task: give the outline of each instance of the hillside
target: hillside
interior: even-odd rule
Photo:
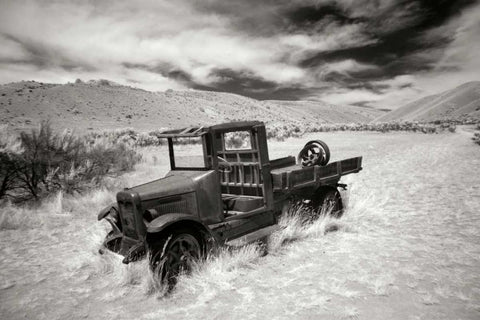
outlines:
[[[342,106],[329,104],[321,101],[291,101],[271,100],[268,102],[281,106],[285,113],[291,115],[308,119],[312,115],[317,115],[325,121],[321,122],[336,123],[359,123],[357,122],[365,123],[371,121],[371,119],[385,113],[385,111],[366,107],[349,106],[347,105]]]
[[[448,119],[453,120],[480,119],[480,81],[466,83],[455,88],[435,95],[428,96],[412,102],[377,118],[374,122],[380,122],[401,120],[416,121],[428,121]]]
[[[261,101],[233,94],[202,91],[181,91],[151,92],[115,84],[102,80],[85,83],[47,84],[31,81],[6,84],[0,86],[0,124],[7,124],[15,129],[26,129],[36,126],[40,120],[50,120],[53,126],[58,129],[71,128],[80,131],[130,127],[140,130],[152,130],[164,127],[179,127],[191,125],[208,124],[238,120],[261,120],[271,123],[295,123],[299,124],[307,122],[329,123],[336,122],[368,122],[382,114],[382,111],[357,107],[332,106],[322,102],[293,102]]]

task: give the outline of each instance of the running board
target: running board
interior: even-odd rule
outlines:
[[[239,247],[247,245],[247,244],[262,240],[263,239],[270,235],[281,228],[280,226],[275,224],[258,230],[254,232],[250,233],[249,233],[238,238],[236,238],[227,242],[226,243],[227,246],[235,247]]]

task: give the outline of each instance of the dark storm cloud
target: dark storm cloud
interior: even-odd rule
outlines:
[[[287,13],[287,17],[294,27],[302,29],[309,29],[317,23],[325,20],[342,24],[350,24],[366,22],[367,18],[357,17],[349,17],[345,11],[333,2],[320,6],[306,6],[294,9],[290,12]]]
[[[286,2],[280,1],[264,2],[259,6],[257,1],[236,2],[232,1],[209,1],[201,8],[209,12],[230,16],[241,32],[267,34],[273,33],[317,35],[326,30],[333,32],[340,26],[356,25],[360,27],[360,32],[368,41],[345,47],[333,48],[306,49],[302,60],[296,61],[296,65],[310,72],[318,67],[327,66],[334,62],[350,60],[363,64],[376,66],[376,68],[366,68],[362,70],[324,71],[320,80],[348,89],[363,89],[379,95],[389,88],[389,84],[375,84],[376,81],[392,79],[397,76],[426,72],[435,68],[440,55],[436,54],[420,55],[433,49],[446,48],[453,39],[452,34],[447,33],[426,37],[424,33],[442,25],[476,2],[471,0],[450,1],[406,0],[404,1],[364,1],[350,2],[346,1]],[[240,80],[236,81],[228,80],[225,84],[216,83],[217,90],[225,90],[256,97],[275,98],[274,82],[268,82],[270,88],[266,88],[253,75],[250,82],[247,75],[239,73],[229,78]],[[295,93],[303,93],[312,92],[316,85],[309,89],[294,90]],[[257,86],[254,95],[249,91],[249,84]],[[400,90],[411,87],[412,83],[399,85]],[[298,98],[298,94],[289,97],[293,99]],[[351,5],[358,2],[358,8]],[[237,15],[244,11],[246,15]],[[266,89],[261,94],[257,92]]]
[[[40,43],[33,41],[24,42],[14,36],[0,32],[0,36],[8,41],[17,45],[23,50],[25,59],[19,60],[16,61],[20,63],[25,61],[29,61],[35,65],[41,67],[45,66],[49,64],[51,60],[52,52],[47,48],[46,48]]]
[[[450,33],[429,38],[423,37],[424,33],[430,29],[440,26],[453,16],[457,15],[462,9],[471,5],[476,2],[471,0],[459,1],[441,1],[411,0],[409,1],[399,1],[386,9],[373,13],[371,17],[361,19],[365,24],[364,32],[378,41],[367,45],[337,50],[321,51],[302,61],[300,65],[305,68],[347,59],[353,59],[359,62],[377,65],[382,68],[372,71],[367,71],[351,74],[355,78],[378,80],[415,72],[428,70],[432,68],[436,57],[432,56],[421,59],[413,54],[434,48],[441,48],[447,46],[452,39]],[[303,21],[310,23],[323,20],[326,15],[335,17],[335,21],[350,21],[339,8],[329,4],[328,9],[323,11],[311,6],[311,11],[301,8],[304,13]],[[392,12],[402,12],[410,18],[405,24],[399,24],[392,30],[389,25]],[[320,12],[317,20],[311,20],[317,15],[308,15],[308,12]],[[298,16],[292,20],[298,24]]]
[[[138,63],[134,64],[126,62],[122,63],[125,68],[129,69],[138,70],[142,70],[153,73],[159,74],[163,76],[174,80],[187,85],[189,87],[193,87],[196,85],[189,73],[179,69],[175,66],[171,64],[166,63],[162,63],[155,66],[150,66],[146,64],[142,64]]]
[[[451,35],[447,34],[433,39],[426,39],[422,37],[424,32],[440,25],[459,12],[464,7],[471,5],[475,1],[402,1],[385,12],[380,12],[372,18],[367,24],[364,31],[377,40],[375,43],[351,48],[321,52],[301,62],[302,67],[307,67],[347,59],[355,59],[356,61],[374,64],[385,67],[385,76],[389,77],[398,74],[411,72],[410,68],[423,68],[425,61],[408,60],[408,57],[414,53],[428,49],[442,47],[449,44]],[[409,8],[411,21],[392,30],[384,31],[388,26],[383,25],[389,22],[390,11],[401,11],[405,7]],[[373,78],[384,75],[375,72]]]
[[[338,84],[343,88],[355,90],[367,90],[373,93],[378,94],[382,94],[386,90],[390,88],[390,85],[386,84],[372,82],[368,80],[365,80],[359,77],[354,77],[337,72],[331,72],[324,76],[325,81]]]
[[[96,68],[85,63],[81,63],[71,58],[56,47],[46,46],[40,41],[42,39],[25,41],[15,36],[5,33],[0,33],[0,39],[4,39],[16,45],[20,48],[22,54],[18,56],[4,57],[0,57],[0,64],[2,63],[21,64],[28,63],[33,65],[39,69],[46,69],[52,67],[57,67],[66,71],[79,71],[77,70],[92,71]]]
[[[446,86],[448,81],[436,80],[448,74],[449,83],[463,79],[471,79],[480,68],[475,52],[478,52],[480,4],[471,0],[264,0],[215,0],[193,1],[186,0],[90,1],[22,1],[4,0],[0,12],[0,81],[5,82],[33,78],[45,81],[70,81],[78,77],[106,78],[122,83],[131,83],[148,90],[182,89],[191,88],[233,92],[260,99],[324,99],[329,102],[362,105],[398,104],[406,98],[415,97],[432,87],[428,81]]]
[[[309,89],[305,88],[291,86],[289,87],[282,87],[273,81],[266,81],[252,74],[242,74],[229,69],[224,69],[222,70],[214,70],[214,74],[219,80],[215,83],[209,86],[192,84],[193,88],[201,90],[214,91],[229,92],[248,96],[257,99],[263,100],[267,99],[286,100],[295,100],[300,99],[311,93]]]

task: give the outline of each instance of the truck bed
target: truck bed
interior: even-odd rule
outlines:
[[[284,191],[313,186],[319,186],[323,184],[330,184],[335,182],[345,175],[358,172],[362,169],[362,157],[356,157],[330,163],[325,166],[320,166],[304,167],[296,164],[274,169],[271,172],[274,192]]]

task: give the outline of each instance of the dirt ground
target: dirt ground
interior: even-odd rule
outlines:
[[[321,220],[306,228],[299,227],[294,220],[282,221],[287,228],[271,237],[268,255],[262,257],[253,245],[234,252],[226,251],[197,267],[193,275],[181,278],[176,291],[166,298],[157,292],[144,262],[124,266],[115,254],[98,255],[97,251],[108,225],[96,221],[96,212],[114,198],[112,191],[96,190],[77,198],[57,197],[36,210],[5,207],[1,209],[0,254],[0,319],[11,319],[247,319],[480,319],[480,149],[463,132],[428,135],[409,133],[341,133],[319,134],[298,139],[270,143],[270,158],[297,154],[305,141],[315,137],[326,141],[330,147],[333,160],[359,155],[364,155],[364,170],[357,174],[346,177],[343,182],[349,185],[347,210],[340,220]],[[146,162],[139,164],[136,171],[121,178],[118,185],[131,185],[162,176],[167,170],[166,150],[159,148],[143,149]],[[326,225],[338,226],[338,231],[325,233]]]

